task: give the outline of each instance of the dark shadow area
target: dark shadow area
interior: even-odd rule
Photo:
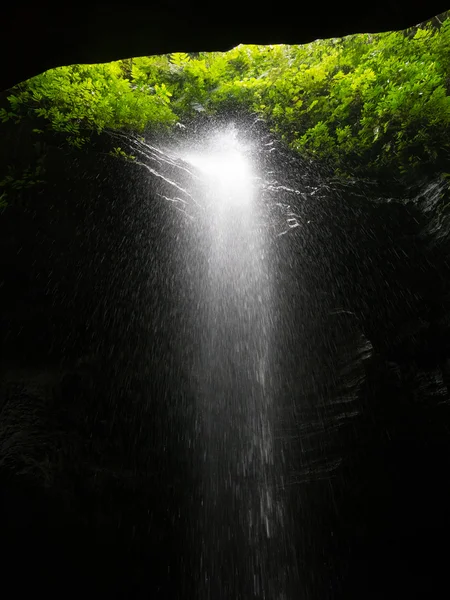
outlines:
[[[0,78],[0,89],[4,90],[50,68],[71,64],[107,62],[121,58],[178,52],[225,51],[241,43],[252,44],[304,44],[320,38],[340,37],[354,33],[376,32],[405,29],[430,18],[448,9],[448,4],[441,0],[433,0],[424,4],[421,0],[397,1],[380,0],[376,5],[355,7],[347,3],[340,4],[327,0],[319,5],[305,3],[299,8],[296,3],[287,0],[268,11],[252,0],[245,3],[229,3],[220,12],[220,20],[212,16],[209,3],[202,1],[191,3],[176,0],[170,3],[113,3],[91,2],[88,7],[70,1],[56,7],[51,2],[11,4],[4,7],[0,28],[0,53],[9,58],[4,62]]]
[[[87,592],[110,598],[194,598],[202,576],[194,569],[199,551],[196,516],[201,498],[195,452],[189,442],[194,439],[195,405],[190,377],[192,346],[199,339],[195,311],[204,260],[193,244],[188,219],[159,197],[163,182],[138,166],[103,155],[101,138],[90,154],[48,147],[46,193],[24,192],[21,205],[8,207],[0,219],[2,381],[0,391],[0,527],[5,548],[4,577],[18,593],[32,590],[50,597],[74,597]],[[288,163],[290,182],[303,192],[296,202],[300,226],[281,236],[275,231],[271,239],[276,285],[274,386],[278,393],[277,457],[283,451],[289,475],[284,488],[294,546],[292,572],[298,570],[298,593],[312,600],[435,597],[446,576],[450,453],[449,414],[449,220],[444,211],[448,200],[439,182],[425,182],[393,198],[379,186],[331,182],[281,148],[261,160],[261,169],[271,166],[280,173]]]

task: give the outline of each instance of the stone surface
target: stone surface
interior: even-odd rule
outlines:
[[[448,9],[448,4],[443,0],[434,0],[424,3],[420,0],[379,0],[375,5],[355,7],[351,2],[339,3],[330,0],[298,3],[288,0],[268,10],[253,0],[244,3],[228,2],[220,9],[219,15],[211,12],[210,4],[203,0],[192,3],[180,0],[169,3],[130,3],[126,4],[93,2],[86,6],[67,1],[56,8],[52,2],[10,4],[3,8],[0,30],[0,54],[7,58],[3,62],[0,78],[0,89],[4,89],[50,68],[65,64],[103,62],[137,56],[185,51],[223,51],[242,43],[274,44],[278,43],[301,44],[319,38],[338,37],[354,33],[399,30],[415,25]]]
[[[3,571],[16,590],[45,590],[48,597],[78,597],[86,588],[106,597],[195,598],[191,556],[194,552],[192,508],[199,505],[198,473],[186,443],[186,433],[193,430],[193,403],[185,373],[189,354],[185,315],[196,294],[188,290],[181,299],[177,294],[177,248],[186,249],[189,233],[185,221],[157,197],[158,183],[137,165],[120,162],[102,153],[101,143],[88,153],[65,151],[49,144],[45,193],[26,192],[19,205],[10,207],[0,217],[0,255],[2,279],[0,338],[2,361],[0,396],[0,529],[8,554]],[[376,188],[323,185],[302,204],[303,225],[277,240],[279,298],[281,310],[280,348],[285,347],[280,402],[287,405],[280,439],[290,464],[287,498],[294,520],[297,555],[304,596],[313,600],[345,600],[437,596],[432,587],[445,580],[447,553],[443,542],[449,534],[450,408],[450,305],[448,192],[443,182],[433,181],[395,200]],[[304,167],[300,160],[285,155],[292,169],[292,184]],[[195,289],[195,263],[189,276]],[[313,170],[301,180],[315,179]]]

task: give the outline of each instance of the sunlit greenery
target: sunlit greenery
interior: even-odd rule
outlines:
[[[169,107],[170,93],[163,85],[155,85],[151,91],[143,86],[136,86],[126,70],[124,60],[107,64],[66,66],[48,71],[17,86],[8,97],[10,110],[0,109],[0,119],[4,121],[11,119],[19,120],[25,116],[42,118],[54,131],[67,133],[69,144],[81,147],[92,131],[99,133],[106,128],[127,128],[141,130],[148,126],[156,127],[175,123],[176,117]]]
[[[450,19],[441,19],[404,32],[357,35],[298,46],[267,46],[241,45],[226,53],[178,53],[168,56],[142,57],[97,65],[78,65],[53,69],[13,88],[8,95],[8,107],[0,110],[1,121],[37,118],[40,122],[35,134],[50,129],[65,135],[70,144],[81,148],[92,135],[109,128],[148,131],[167,128],[200,112],[210,114],[240,108],[261,114],[291,148],[303,154],[329,160],[339,172],[379,173],[389,168],[401,174],[425,165],[432,167],[443,163],[450,149]]]

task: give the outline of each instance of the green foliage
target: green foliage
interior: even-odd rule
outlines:
[[[141,57],[97,65],[77,65],[50,70],[14,88],[8,98],[9,107],[0,109],[0,121],[17,121],[27,117],[38,117],[42,123],[35,134],[49,129],[64,135],[71,145],[81,148],[93,133],[107,129],[125,129],[141,132],[169,127],[200,112],[212,114],[231,109],[243,108],[261,115],[289,146],[300,153],[332,161],[339,173],[353,171],[381,173],[388,169],[404,173],[425,165],[436,165],[450,150],[450,19],[443,17],[402,32],[355,35],[298,46],[277,45],[273,46],[241,45],[227,52],[189,53],[178,52],[165,56]],[[125,157],[120,148],[112,151],[115,156]]]
[[[141,71],[147,73],[149,83],[155,79],[165,84],[172,94],[171,101],[172,110],[181,119],[192,116],[197,111],[215,112],[242,107],[262,115],[276,132],[295,150],[301,153],[333,161],[339,173],[348,170],[380,173],[387,169],[405,173],[421,166],[434,166],[450,149],[450,137],[448,133],[450,122],[450,19],[441,17],[442,26],[426,23],[405,32],[359,35],[321,41],[301,46],[269,46],[241,45],[226,53],[201,53],[195,58],[180,54],[156,59],[146,59]]]
[[[154,87],[135,85],[126,76],[123,61],[118,61],[113,63],[93,65],[74,65],[50,70],[14,88],[8,99],[11,109],[0,111],[0,120],[19,119],[25,116],[41,118],[43,123],[41,130],[45,128],[65,134],[69,144],[80,148],[85,144],[92,132],[100,133],[106,128],[142,131],[147,128],[159,128],[170,125],[175,122],[175,116],[168,106],[170,102],[170,92],[163,83]]]
[[[178,52],[180,53],[172,53],[170,56],[170,62],[175,65],[179,67],[183,67],[185,64],[189,62],[190,58],[188,54],[183,52]]]
[[[118,158],[122,158],[126,160],[130,160],[132,161],[136,159],[137,158],[133,155],[127,153],[120,147],[116,147],[108,153],[110,154],[108,155]]]
[[[37,166],[29,166],[20,172],[17,172],[12,166],[8,166],[7,173],[0,181],[0,188],[4,188],[5,190],[23,190],[41,184],[45,183],[45,180],[41,179],[44,173],[44,169],[42,165],[38,164]],[[6,196],[8,191],[2,193]]]
[[[11,165],[8,165],[5,175],[0,180],[0,210],[6,208],[12,199],[17,200],[21,195],[23,191],[45,183],[43,178],[45,171],[42,161],[38,160],[37,164],[32,166],[30,165],[23,169],[18,169]]]

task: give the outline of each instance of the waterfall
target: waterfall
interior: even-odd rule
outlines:
[[[187,422],[183,434],[189,473],[189,513],[182,519],[186,527],[188,556],[182,559],[181,571],[196,598],[203,600],[296,600],[300,590],[307,590],[311,576],[304,570],[310,548],[296,548],[300,514],[304,540],[308,537],[306,517],[314,507],[314,495],[297,491],[297,482],[304,478],[288,464],[295,452],[288,435],[293,426],[293,397],[312,394],[320,374],[308,356],[315,342],[310,314],[316,299],[309,280],[321,273],[323,260],[311,243],[311,218],[320,216],[323,191],[319,174],[310,175],[306,164],[292,164],[263,134],[223,123],[157,147],[137,137],[130,140],[131,151],[150,177],[149,201],[160,201],[166,215],[164,236],[171,238],[172,269],[165,277],[179,282],[171,287],[174,306],[183,311],[176,345],[188,392],[183,391],[183,400],[167,409],[179,423]],[[331,473],[339,461],[329,463],[314,455],[311,465],[308,448],[304,466],[310,479]],[[305,420],[314,418],[314,408],[311,415],[305,412]],[[328,310],[328,303],[321,304],[321,312]],[[303,261],[300,270],[294,261]],[[296,350],[303,351],[300,362]]]
[[[195,379],[197,383],[197,426],[200,432],[202,496],[199,525],[203,598],[214,600],[234,598],[281,598],[277,554],[283,522],[283,506],[276,493],[279,468],[274,455],[274,398],[271,383],[273,308],[270,256],[265,232],[261,225],[263,216],[258,195],[258,177],[249,147],[240,142],[235,128],[214,132],[202,147],[190,149],[182,157],[193,166],[199,174],[196,199],[205,208],[197,224],[207,267],[202,279],[196,318],[200,326],[198,342],[195,348]]]
[[[449,192],[447,179],[431,180],[395,195],[385,182],[340,181],[316,163],[291,153],[251,117],[236,121],[197,122],[158,141],[111,132],[135,159],[124,162],[96,153],[72,153],[49,160],[47,197],[29,195],[40,209],[12,210],[3,224],[6,262],[3,344],[13,367],[2,385],[5,542],[10,550],[5,572],[13,573],[17,557],[31,576],[24,582],[45,589],[57,568],[77,590],[92,589],[112,597],[215,600],[353,600],[361,598],[427,597],[431,584],[445,582],[445,556],[438,541],[450,531],[448,515],[449,427]],[[65,594],[55,579],[55,596]],[[52,367],[53,357],[65,360]]]

